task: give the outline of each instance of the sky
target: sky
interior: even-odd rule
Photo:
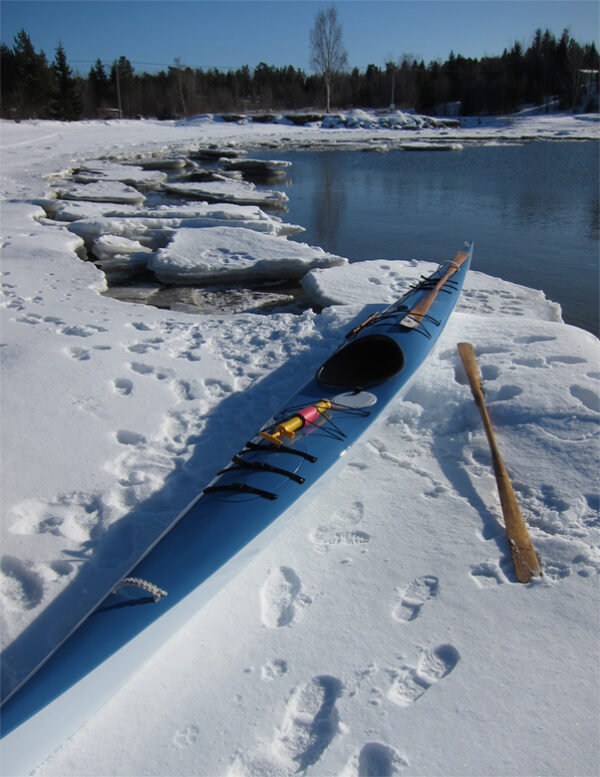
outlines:
[[[73,69],[85,75],[97,58],[108,64],[124,54],[138,71],[155,72],[175,63],[175,59],[190,67],[234,69],[246,64],[253,68],[261,62],[277,66],[292,65],[310,73],[309,36],[317,11],[330,5],[328,1],[298,0],[96,0],[0,0],[0,29],[2,42],[12,47],[15,34],[25,28],[37,52],[43,50],[51,61],[60,42]],[[573,38],[582,43],[594,42],[600,48],[600,4],[595,0],[338,0],[336,4],[349,66],[363,70],[371,63],[379,66],[408,54],[427,63],[435,59],[446,60],[450,52],[472,58],[498,54],[518,41],[528,46],[537,27],[550,29],[558,38],[566,27]]]

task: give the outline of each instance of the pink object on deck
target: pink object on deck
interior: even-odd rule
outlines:
[[[297,415],[303,419],[305,424],[310,424],[315,423],[319,416],[319,410],[314,406],[310,406],[298,412]]]

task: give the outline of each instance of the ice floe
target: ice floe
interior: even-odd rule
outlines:
[[[226,170],[238,171],[247,177],[252,177],[258,179],[284,177],[292,162],[281,160],[264,160],[248,158],[236,159],[225,159],[220,160]]]
[[[288,199],[284,192],[273,190],[260,190],[252,182],[238,181],[214,181],[216,182],[180,183],[174,182],[165,184],[165,191],[186,197],[192,197],[212,201],[246,204],[254,204],[266,207],[281,208]]]
[[[152,188],[157,188],[166,181],[167,175],[162,172],[144,169],[140,167],[103,160],[94,160],[85,162],[79,166],[74,176],[74,180],[79,183],[95,183],[101,181],[117,181],[137,187]]]
[[[347,259],[328,253],[321,248],[275,236],[267,236],[246,228],[214,227],[198,230],[185,228],[178,229],[171,243],[167,246],[158,250],[151,258],[148,266],[161,281],[169,283],[221,283],[226,279],[232,282],[276,278],[300,278],[311,268],[347,264]]]
[[[96,202],[127,203],[132,204],[140,204],[145,201],[145,196],[139,191],[133,187],[116,181],[99,181],[94,183],[82,184],[63,187],[58,187],[55,192],[58,198],[70,200],[82,200]]]
[[[353,305],[379,303],[391,304],[424,276],[431,274],[437,265],[424,261],[373,260],[353,263],[346,267],[311,270],[300,282],[311,299],[319,306],[336,305]],[[504,280],[500,289],[496,280],[485,274],[471,270],[467,276],[464,289],[458,303],[458,310],[496,315],[524,316],[549,321],[562,322],[560,305],[547,299],[542,291],[530,289]]]

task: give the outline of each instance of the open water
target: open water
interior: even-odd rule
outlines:
[[[572,142],[531,142],[518,145],[467,146],[461,151],[411,151],[391,150],[385,153],[330,150],[260,154],[292,161],[286,190],[290,199],[287,220],[307,228],[297,239],[315,245],[353,260],[417,258],[434,261],[451,257],[467,239],[475,242],[473,269],[543,291],[562,306],[564,320],[599,335],[599,144],[592,141]]]

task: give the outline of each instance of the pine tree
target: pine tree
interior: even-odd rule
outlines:
[[[95,112],[102,108],[108,107],[114,100],[113,96],[114,92],[109,78],[100,59],[97,59],[96,63],[90,70],[88,76],[88,82],[90,98]]]
[[[51,73],[44,52],[37,54],[28,35],[23,28],[15,37],[14,41],[12,65],[13,69],[12,99],[13,103],[11,108],[18,118],[43,118],[47,115],[49,102],[52,90]]]
[[[55,81],[55,92],[52,107],[52,117],[64,121],[73,121],[81,118],[83,107],[83,102],[81,94],[78,89],[67,61],[63,46],[59,42],[53,66]]]

